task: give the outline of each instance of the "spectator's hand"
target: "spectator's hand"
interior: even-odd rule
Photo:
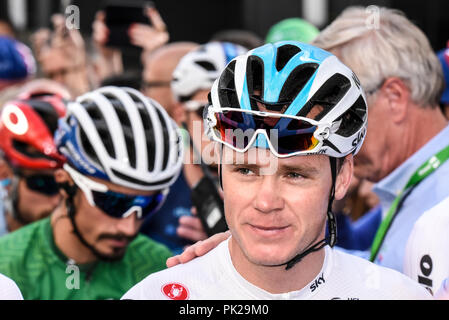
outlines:
[[[75,66],[81,66],[85,67],[87,60],[85,46],[84,41],[78,29],[67,29],[64,16],[60,14],[54,14],[51,19],[54,26],[54,32],[51,39],[51,47],[54,48],[62,49],[67,57],[69,57]]]
[[[177,229],[177,233],[179,237],[190,240],[194,242],[207,239],[207,235],[203,228],[202,224],[200,220],[196,215],[196,208],[192,207],[191,211],[193,215],[191,216],[181,216],[179,219],[179,225]]]
[[[162,46],[167,43],[169,39],[169,35],[167,31],[166,26],[158,11],[154,8],[147,8],[146,13],[151,23],[151,26],[144,24],[136,23],[132,25],[128,31],[129,32],[130,42],[134,45],[141,47],[147,52],[150,52]]]
[[[43,49],[48,47],[49,46],[50,36],[50,30],[46,28],[42,28],[34,32],[31,36],[31,41],[32,47],[37,58],[41,55]]]
[[[45,76],[66,86],[70,91],[73,96],[77,96],[89,90],[89,83],[87,73],[87,58],[84,41],[80,33],[77,29],[66,29],[64,16],[57,14],[52,16],[53,32],[47,29],[41,29],[32,36],[33,45],[37,59]]]
[[[184,252],[179,255],[174,256],[167,259],[166,263],[167,267],[172,267],[176,265],[188,262],[192,260],[197,257],[199,257],[204,255],[219,245],[223,241],[229,238],[230,234],[230,230],[225,232],[216,234],[207,239],[202,241],[198,241],[198,242],[188,247]]]

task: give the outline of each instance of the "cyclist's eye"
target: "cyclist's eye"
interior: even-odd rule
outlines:
[[[242,175],[246,176],[253,175],[254,173],[251,169],[244,167],[239,167],[235,169],[235,171]]]
[[[286,175],[286,177],[290,179],[297,180],[305,177],[303,176],[305,175],[300,174],[302,173],[294,172],[287,172]]]

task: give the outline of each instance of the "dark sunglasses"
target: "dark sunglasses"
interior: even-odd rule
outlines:
[[[68,165],[64,165],[64,169],[68,172],[76,184],[84,193],[90,205],[97,207],[109,216],[116,218],[126,218],[134,212],[136,212],[139,219],[144,219],[157,212],[164,202],[168,193],[168,189],[162,190],[155,194],[146,196],[142,195],[131,195],[115,192],[110,190],[104,185],[98,182],[92,180],[76,171]]]
[[[233,149],[240,152],[245,152],[255,141],[258,134],[261,133],[266,136],[269,147],[274,154],[279,157],[285,157],[310,152],[322,144],[322,140],[316,139],[324,132],[330,128],[330,125],[320,123],[313,120],[301,117],[248,110],[224,108],[218,111],[208,110],[208,120],[212,125],[212,131],[214,139],[227,145]]]
[[[59,190],[58,184],[57,184],[53,175],[43,174],[39,174],[27,175],[19,174],[20,178],[24,179],[27,187],[31,190],[48,196],[52,196],[58,194]]]
[[[93,200],[95,204],[95,206],[99,208],[108,215],[115,218],[125,218],[133,212],[137,212],[137,217],[140,219],[144,219],[150,216],[156,212],[164,201],[165,195],[161,192],[155,194],[150,196],[134,195],[128,195],[110,191],[104,192],[92,191]]]

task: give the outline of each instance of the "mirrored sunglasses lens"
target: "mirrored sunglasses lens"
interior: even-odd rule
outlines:
[[[279,122],[277,127],[279,128],[275,135],[271,134],[270,137],[270,141],[279,154],[284,155],[302,151],[309,151],[314,149],[318,145],[319,141],[314,136],[317,126],[303,120],[287,118],[282,118]]]
[[[217,124],[214,128],[216,134],[221,140],[230,144],[236,148],[241,150],[245,149],[253,137],[254,134],[257,129],[265,129],[271,143],[276,151],[281,155],[285,155],[297,152],[313,150],[317,146],[319,142],[314,136],[317,126],[310,123],[304,120],[282,117],[277,117],[263,116],[241,112],[233,111],[228,111],[220,113],[216,113]]]
[[[241,112],[231,111],[227,111],[222,113],[216,113],[217,123],[214,129],[217,136],[223,141],[228,143],[234,147],[242,150],[246,148],[253,137],[255,130],[255,124],[252,115]]]

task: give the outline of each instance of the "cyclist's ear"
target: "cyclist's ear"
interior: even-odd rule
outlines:
[[[335,200],[341,200],[346,194],[348,190],[353,174],[353,156],[350,154],[345,157],[343,163],[342,163],[337,175],[336,179],[335,190]]]
[[[74,196],[76,192],[76,187],[72,179],[68,173],[68,172],[62,169],[58,169],[55,173],[55,180],[58,185],[60,189],[60,191],[63,195],[65,197]]]

